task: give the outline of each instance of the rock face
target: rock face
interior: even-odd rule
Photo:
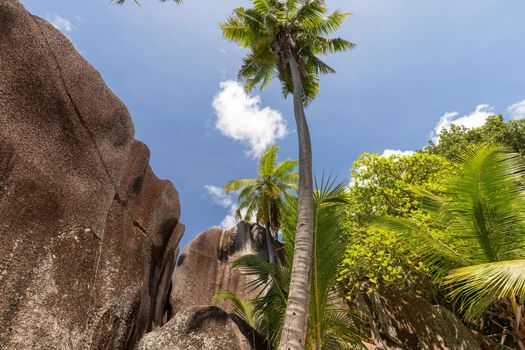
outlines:
[[[376,347],[370,348],[380,350],[480,350],[480,345],[470,330],[461,323],[451,312],[440,306],[434,306],[421,298],[403,293],[393,288],[387,288],[379,291],[371,296],[357,299],[358,309],[364,313],[369,322],[368,326]]]
[[[180,255],[172,281],[172,290],[170,298],[170,321],[161,328],[147,334],[140,343],[139,349],[147,350],[199,350],[203,349],[234,350],[248,350],[253,348],[266,349],[263,340],[252,334],[245,324],[231,313],[231,306],[227,303],[213,300],[214,295],[220,291],[227,290],[247,299],[257,293],[246,289],[249,278],[236,269],[231,270],[231,263],[243,255],[253,254],[268,259],[264,228],[241,221],[234,227],[227,230],[214,227],[194,238]]]
[[[0,0],[0,290],[0,344],[2,349],[132,349],[147,330],[163,323],[178,243],[185,227],[179,223],[179,201],[177,192],[169,182],[158,180],[148,166],[149,156],[147,147],[133,139],[133,126],[127,109],[108,89],[97,72],[78,54],[66,38],[45,21],[29,14],[17,0]]]
[[[246,337],[242,334],[237,325],[225,311],[215,306],[196,306],[187,308],[178,313],[166,324],[161,329],[146,334],[137,349],[141,350],[239,350],[252,349]]]
[[[249,281],[248,276],[243,276],[238,269],[231,269],[231,263],[242,256],[250,254],[257,255],[267,260],[268,258],[264,229],[260,226],[241,221],[234,227],[227,230],[218,227],[214,227],[200,234],[191,241],[180,255],[172,282],[173,287],[170,298],[171,315],[174,315],[187,307],[199,305],[215,305],[223,307],[227,311],[231,311],[228,304],[213,301],[214,295],[223,290],[227,290],[241,297],[247,298],[256,292],[248,293],[246,286]]]

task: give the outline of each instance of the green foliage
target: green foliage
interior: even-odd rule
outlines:
[[[339,207],[348,201],[344,185],[334,185],[332,181],[322,182],[314,196],[314,209],[315,217],[311,299],[309,309],[308,338],[307,349],[315,349],[317,344],[326,349],[352,349],[361,344],[358,335],[354,329],[350,312],[340,305],[341,300],[337,288],[337,267],[344,255],[345,245],[343,241],[342,220],[343,214]],[[254,307],[255,321],[247,321],[255,326],[256,331],[267,339],[274,348],[278,345],[287,302],[291,270],[289,266],[270,263],[257,256],[249,255],[237,260],[233,266],[241,268],[243,273],[255,277],[247,288],[265,291],[262,295],[248,302]],[[293,258],[293,251],[297,213],[297,198],[287,194],[282,210],[283,223],[282,228],[286,260],[291,265]],[[245,312],[244,304],[237,302],[240,306],[238,314],[242,317],[251,317],[249,312]]]
[[[438,144],[431,143],[426,149],[429,153],[441,155],[452,161],[469,147],[475,144],[487,143],[498,144],[508,147],[514,152],[523,156],[525,153],[525,119],[505,121],[500,114],[495,116],[489,116],[486,123],[482,126],[477,128],[468,129],[462,126],[453,125],[448,129],[443,130],[440,135],[440,140]]]
[[[250,49],[250,53],[244,57],[242,66],[239,72],[239,78],[245,82],[245,87],[248,91],[258,86],[262,89],[268,85],[274,78],[278,78],[282,85],[282,91],[285,96],[293,92],[293,86],[290,67],[288,63],[291,55],[297,60],[301,73],[301,79],[305,102],[314,99],[319,90],[319,75],[336,72],[317,56],[348,50],[355,45],[341,38],[329,38],[342,24],[349,14],[338,11],[328,14],[328,10],[323,1],[311,0],[252,0],[253,8],[237,8],[229,19],[220,25],[224,36],[228,39],[236,42],[242,47]]]
[[[417,226],[429,227],[429,219],[422,209],[422,204],[410,189],[414,186],[420,186],[434,192],[441,192],[454,166],[441,156],[420,152],[412,155],[395,155],[388,157],[365,153],[355,162],[351,171],[353,180],[349,190],[349,202],[346,208],[345,228],[349,241],[340,271],[340,280],[350,296],[354,290],[372,292],[380,285],[395,285],[400,288],[429,296],[428,268],[415,253],[408,249],[404,242],[384,231],[369,227],[367,220],[370,215],[387,215],[407,218]]]
[[[480,318],[482,314],[494,301],[503,299],[516,300],[522,306],[525,301],[525,260],[512,260],[508,261],[501,261],[474,265],[456,269],[452,271],[447,278],[445,283],[451,287],[450,296],[455,299],[461,300],[461,309],[470,320],[476,320]]]
[[[499,146],[483,144],[467,148],[460,156],[458,174],[449,180],[443,195],[439,196],[423,190],[418,191],[434,227],[438,227],[444,234],[440,237],[436,237],[423,227],[418,227],[405,218],[384,217],[373,221],[375,228],[385,229],[400,238],[430,265],[450,272],[444,281],[450,295],[459,305],[459,310],[468,322],[478,323],[487,308],[494,307],[503,311],[509,306],[511,315],[509,321],[515,341],[519,341],[521,332],[520,320],[523,316],[523,303],[525,299],[525,276],[523,272],[525,253],[525,197],[519,184],[525,172],[525,165],[519,155]]]
[[[268,148],[262,155],[259,161],[258,168],[258,177],[251,179],[241,179],[230,181],[224,188],[226,192],[239,191],[237,217],[249,221],[255,217],[256,221],[264,225],[272,231],[275,236],[280,226],[280,209],[282,205],[283,195],[297,189],[298,175],[295,171],[298,162],[295,160],[285,160],[277,165],[277,158],[278,146],[275,145]]]

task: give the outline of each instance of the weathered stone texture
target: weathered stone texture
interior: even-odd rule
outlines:
[[[193,306],[185,309],[175,315],[170,321],[157,331],[147,333],[139,344],[138,350],[248,350],[252,348],[245,336],[241,332],[236,324],[225,311],[215,306]]]
[[[466,327],[448,310],[442,307],[432,305],[424,299],[404,293],[394,288],[385,288],[369,296],[357,297],[354,301],[354,306],[364,314],[364,319],[368,321],[367,327],[371,337],[375,343],[375,347],[369,346],[378,350],[480,350],[480,344],[472,332]]]
[[[229,303],[214,301],[213,296],[221,291],[229,291],[240,297],[247,298],[255,295],[258,291],[251,291],[246,287],[252,277],[243,275],[240,269],[231,269],[231,263],[240,257],[249,254],[258,255],[264,259],[268,259],[266,242],[264,234],[264,229],[260,226],[241,221],[236,226],[226,230],[218,227],[213,227],[195,237],[184,249],[179,258],[172,282],[173,287],[170,299],[171,314],[176,314],[187,307],[198,305],[217,305],[230,312]]]
[[[252,333],[247,324],[231,313],[231,305],[227,302],[215,301],[214,297],[218,292],[227,290],[242,298],[249,298],[259,292],[246,288],[252,277],[243,275],[238,269],[232,269],[231,263],[242,256],[252,254],[268,260],[264,227],[242,221],[230,229],[214,227],[196,236],[185,248],[179,258],[172,280],[172,289],[170,297],[170,310],[168,323],[145,335],[138,348],[142,350],[230,350],[247,350],[255,348],[266,349],[263,339]]]
[[[179,240],[183,232],[183,225],[179,223],[179,201],[177,191],[169,182],[158,180],[148,166],[149,154],[147,147],[133,139],[133,126],[127,109],[107,87],[99,75],[76,51],[68,40],[48,23],[28,13],[18,1],[0,0],[0,291],[0,343],[2,349],[123,349],[133,347],[146,330],[162,323],[165,316],[170,279]]]

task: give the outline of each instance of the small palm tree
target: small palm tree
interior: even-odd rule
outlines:
[[[251,179],[240,179],[229,182],[224,188],[227,193],[234,191],[239,191],[238,202],[239,206],[236,213],[238,218],[250,221],[255,218],[256,222],[266,227],[266,232],[269,260],[271,263],[275,262],[271,234],[276,238],[280,227],[280,217],[279,213],[283,197],[289,192],[297,189],[297,185],[298,175],[295,171],[297,164],[297,160],[285,160],[277,165],[277,158],[278,146],[274,145],[266,150],[262,155],[259,161],[258,168],[258,177]]]
[[[306,348],[311,350],[328,349],[352,349],[361,346],[359,337],[353,326],[350,311],[340,305],[341,300],[337,287],[337,268],[344,256],[345,246],[343,242],[342,213],[339,207],[347,202],[345,184],[335,185],[329,181],[322,184],[313,196],[314,202],[314,240],[312,258],[313,262],[309,308]],[[248,287],[264,291],[263,294],[253,300],[243,300],[228,292],[222,292],[216,297],[232,301],[234,306],[234,311],[267,340],[272,349],[277,348],[282,332],[291,276],[290,266],[269,263],[257,256],[249,255],[240,258],[234,263],[235,267],[241,268],[243,273],[255,277]],[[293,261],[296,220],[297,216],[297,198],[289,195],[282,208],[283,222],[282,228],[286,261]]]
[[[426,232],[422,232],[415,226],[403,219],[383,218],[373,220],[374,226],[386,229],[402,238],[415,249],[432,265],[450,272],[445,278],[445,285],[449,288],[450,296],[461,305],[459,310],[467,321],[475,323],[479,321],[486,310],[491,306],[503,311],[509,323],[516,347],[521,350],[525,349],[525,325],[522,321],[525,314],[523,310],[525,299],[525,197],[519,185],[525,173],[525,167],[518,154],[510,153],[505,149],[494,145],[481,145],[469,149],[461,156],[459,174],[450,182],[444,196],[438,196],[419,190],[423,200],[435,226],[444,232],[444,237],[434,237]]]
[[[239,78],[243,79],[247,92],[257,86],[264,88],[275,78],[279,78],[284,96],[292,93],[299,144],[299,189],[296,248],[292,271],[291,284],[283,336],[280,346],[281,350],[304,349],[304,337],[307,325],[307,313],[309,297],[313,227],[313,214],[312,201],[313,185],[311,144],[308,126],[304,110],[305,104],[315,98],[319,90],[319,75],[335,72],[332,68],[322,61],[318,56],[347,50],[353,48],[354,44],[340,38],[329,38],[342,24],[349,14],[338,11],[328,14],[328,10],[323,0],[252,0],[253,8],[237,8],[229,19],[220,25],[225,37],[250,50],[239,72]]]

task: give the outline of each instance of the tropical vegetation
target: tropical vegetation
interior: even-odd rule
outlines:
[[[402,217],[422,227],[429,228],[429,218],[421,206],[421,202],[414,195],[411,189],[414,185],[435,193],[441,193],[454,166],[442,156],[421,152],[412,154],[395,154],[387,157],[376,154],[364,153],[355,161],[351,170],[352,180],[349,187],[349,202],[345,209],[345,228],[348,244],[340,271],[340,279],[346,289],[348,299],[355,292],[372,292],[379,286],[391,285],[433,298],[435,294],[427,273],[428,267],[406,245],[403,241],[388,233],[370,226],[368,220],[371,215],[380,216]]]
[[[308,323],[305,345],[305,349],[349,349],[360,348],[360,338],[355,328],[353,316],[342,301],[340,290],[337,280],[337,269],[344,256],[343,212],[339,209],[349,201],[345,184],[336,184],[329,179],[320,183],[313,195],[314,211],[314,235],[313,239],[311,293],[309,302]],[[291,276],[290,265],[272,264],[256,255],[246,255],[234,262],[234,268],[239,268],[243,273],[254,277],[248,288],[263,291],[258,297],[247,301],[227,291],[219,293],[218,298],[232,301],[235,313],[244,320],[266,339],[270,349],[276,349],[281,338]],[[282,215],[282,232],[284,243],[284,254],[286,263],[293,261],[297,214],[297,196],[287,195],[280,208]]]
[[[525,171],[525,165],[520,159],[519,155],[497,145],[481,145],[470,147],[461,154],[457,174],[449,182],[442,196],[420,189],[416,189],[431,220],[431,225],[440,229],[445,234],[437,236],[417,226],[405,219],[385,217],[373,221],[375,226],[387,229],[412,247],[428,264],[448,272],[444,280],[444,285],[452,299],[459,304],[459,312],[468,322],[479,323],[489,307],[498,310],[508,321],[508,329],[518,349],[525,349],[525,328],[521,321],[524,315],[523,306],[525,298],[525,197],[519,184]]]
[[[350,310],[343,300],[352,300],[355,295],[376,293],[379,287],[390,286],[418,295],[434,303],[448,307],[472,327],[489,339],[522,350],[524,345],[525,257],[525,196],[523,192],[525,164],[519,151],[520,121],[505,121],[499,116],[494,116],[481,128],[470,129],[452,128],[447,131],[443,145],[433,144],[420,151],[384,155],[365,153],[354,162],[349,185],[334,185],[333,181],[322,181],[318,189],[312,192],[314,217],[312,268],[305,349],[330,349],[334,343],[341,348],[352,348],[360,344]],[[273,173],[283,165],[291,171],[296,163],[289,160],[277,165],[277,147],[270,147],[261,158],[257,179],[231,181],[226,190],[246,190],[239,197],[240,207],[248,208],[260,223],[268,219],[271,205],[278,211],[279,225],[267,230],[284,243],[284,260],[273,263],[254,256],[246,256],[235,262],[234,266],[255,277],[252,287],[264,291],[252,300],[244,300],[225,290],[218,297],[232,301],[236,313],[267,341],[269,348],[278,348],[283,334],[286,307],[288,302],[296,232],[298,202],[296,186],[289,186],[282,190]],[[504,145],[494,143],[502,135],[514,135]],[[257,187],[277,188],[268,192],[280,194],[273,198]],[[470,135],[484,135],[462,143]],[[448,140],[453,131],[455,142]]]
[[[284,97],[292,93],[299,147],[299,182],[297,220],[294,259],[292,263],[290,284],[285,317],[279,349],[284,350],[304,349],[305,343],[305,336],[308,324],[308,305],[310,297],[310,279],[312,267],[313,233],[314,229],[312,157],[310,134],[304,110],[306,104],[314,99],[319,91],[319,75],[336,72],[332,68],[320,59],[319,55],[344,51],[353,48],[354,44],[343,39],[330,37],[342,24],[349,14],[338,11],[329,14],[324,1],[318,0],[252,0],[252,8],[237,8],[229,19],[221,25],[224,36],[251,51],[244,59],[238,74],[248,91],[258,86],[264,89],[275,77],[280,81]]]
[[[281,216],[280,210],[284,197],[292,191],[297,189],[298,175],[295,171],[297,166],[298,161],[289,159],[277,164],[277,158],[278,146],[275,145],[264,151],[259,160],[258,167],[258,178],[239,179],[231,181],[223,188],[228,193],[238,190],[238,208],[236,211],[237,218],[250,221],[255,218],[255,222],[265,227],[266,238],[270,263],[275,262],[273,244],[271,234],[276,240],[281,224]]]
[[[430,153],[440,155],[450,160],[454,159],[464,150],[473,144],[488,143],[503,145],[522,156],[525,155],[525,119],[520,119],[505,121],[502,115],[494,115],[488,117],[484,125],[476,128],[467,128],[463,126],[453,124],[448,128],[445,129],[440,133],[438,142],[431,141],[429,145],[425,150]]]

